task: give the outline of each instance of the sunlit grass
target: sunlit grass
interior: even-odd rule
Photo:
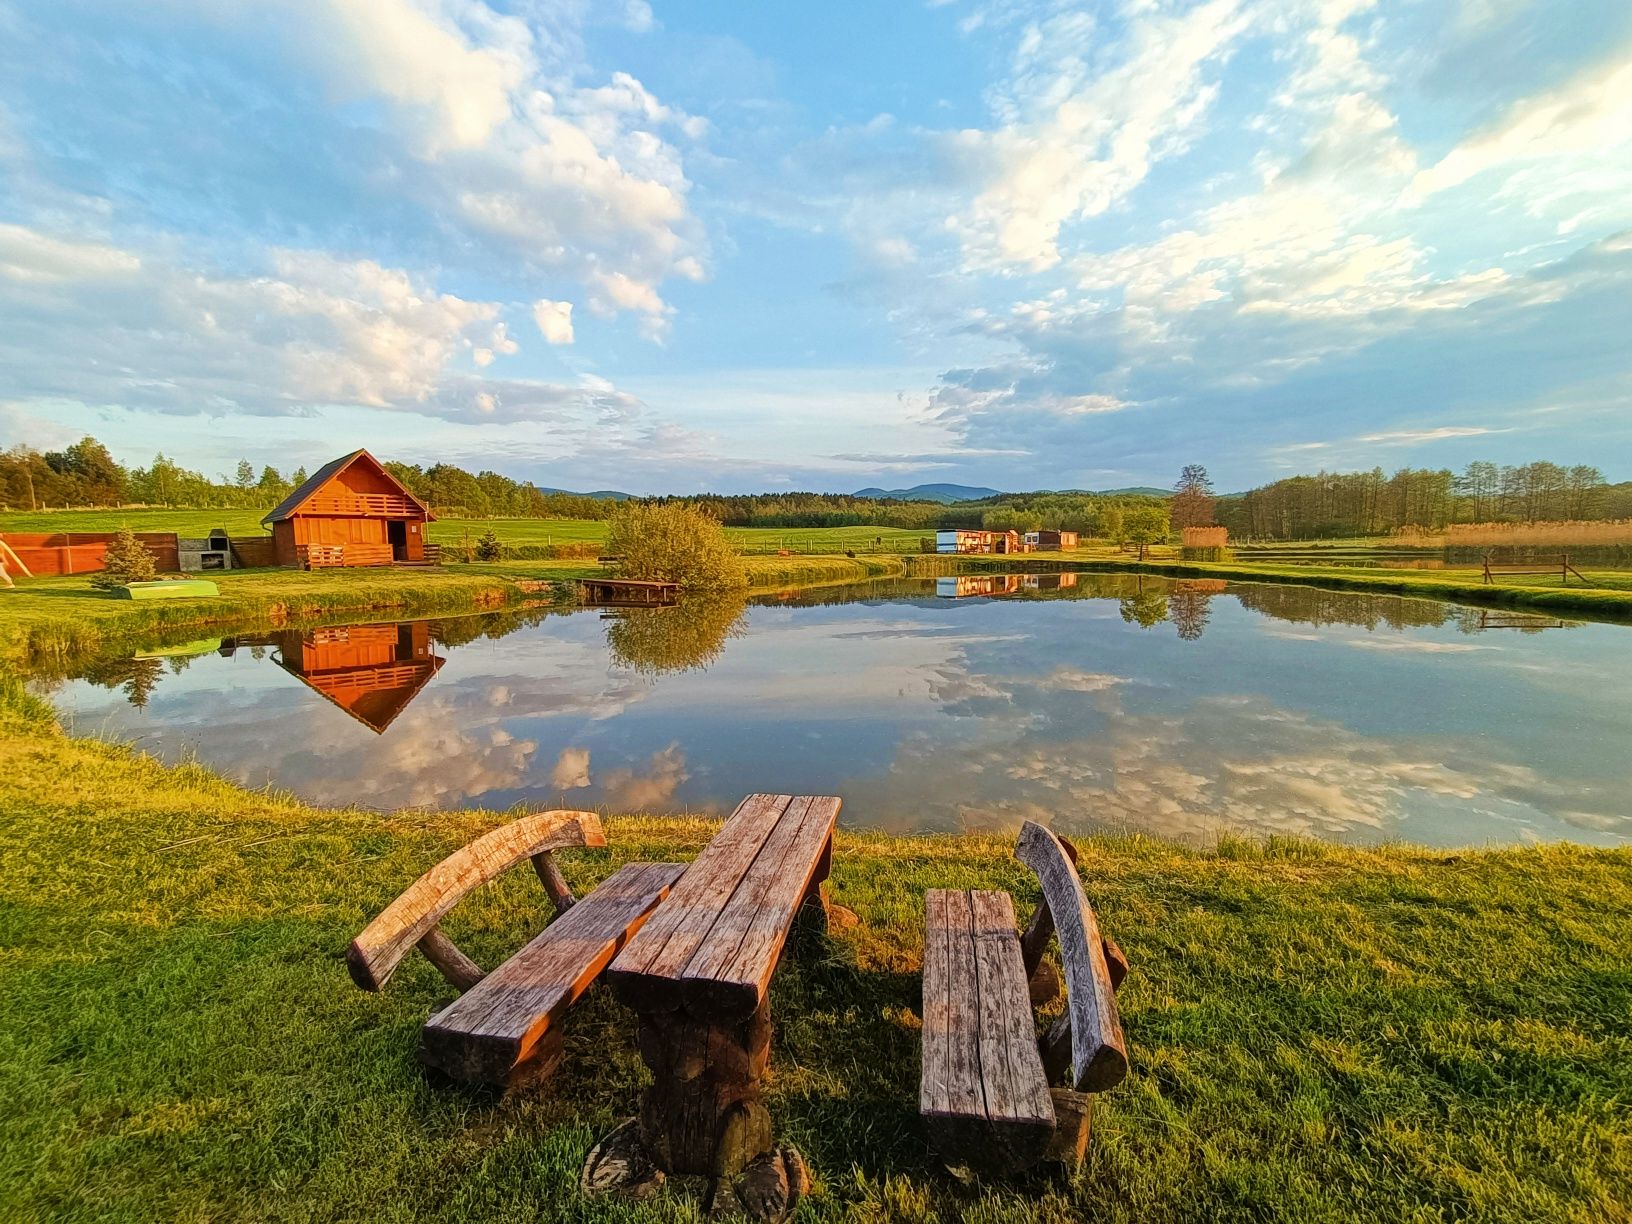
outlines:
[[[885,1220],[1354,1220],[1625,1221],[1632,1162],[1632,852],[1561,847],[1454,853],[1225,839],[1208,851],[1134,838],[1084,841],[1083,870],[1090,894],[1135,967],[1120,997],[1134,1066],[1129,1081],[1100,1099],[1089,1163],[1079,1176],[964,1188],[933,1167],[916,1118],[922,892],[933,885],[1009,888],[1025,916],[1038,892],[1005,839],[844,834],[834,862],[834,895],[863,919],[827,949],[789,957],[772,987],[776,1029],[770,1102],[780,1130],[810,1157],[822,1189],[802,1218]],[[168,768],[118,747],[67,738],[11,684],[0,691],[0,965],[0,1218],[23,1220],[667,1220],[688,1218],[684,1199],[646,1207],[581,1202],[576,1170],[592,1139],[635,1108],[642,1080],[631,1015],[598,990],[571,1013],[565,1071],[542,1092],[499,1100],[428,1083],[412,1057],[418,1025],[449,993],[428,965],[412,958],[381,996],[352,986],[341,958],[348,938],[430,862],[502,817],[488,813],[322,811],[275,794],[245,792],[197,766]],[[484,963],[493,964],[534,932],[546,909],[531,873],[517,872],[456,910],[449,932]],[[689,859],[712,826],[682,819],[620,817],[608,820],[610,851],[563,854],[567,876],[582,891],[629,859]]]

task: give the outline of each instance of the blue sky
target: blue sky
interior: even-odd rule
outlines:
[[[360,445],[411,462],[445,459],[568,488],[769,490],[953,481],[1017,489],[1169,484],[1183,462],[1202,461],[1228,489],[1303,470],[1550,458],[1632,478],[1632,12],[1623,0],[1219,0],[1065,4],[1009,0],[739,5],[608,0],[157,0],[0,3],[0,442],[51,446],[91,431],[130,461],[162,452],[213,473],[244,457],[288,470]]]

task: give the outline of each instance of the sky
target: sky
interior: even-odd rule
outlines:
[[[383,458],[494,470],[552,487],[650,492],[827,490],[951,481],[1013,490],[1171,485],[1182,463],[1203,462],[1226,491],[1305,471],[1553,459],[1632,479],[1632,7],[1623,0],[1132,0],[1089,4],[980,0],[739,4],[621,0],[0,0],[0,443],[54,447],[91,432],[131,464],[160,453],[214,475],[245,458],[289,472],[364,445]]]

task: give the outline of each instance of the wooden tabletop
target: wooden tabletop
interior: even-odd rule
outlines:
[[[619,999],[645,1012],[685,1009],[698,1016],[726,1019],[750,1016],[763,1000],[787,933],[803,900],[828,871],[832,836],[841,802],[836,796],[749,795],[671,890],[668,897],[613,962],[606,974]]]

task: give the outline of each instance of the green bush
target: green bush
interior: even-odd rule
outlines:
[[[476,556],[478,560],[485,562],[493,562],[503,559],[505,549],[503,544],[493,529],[489,528],[479,539],[476,548]]]
[[[616,574],[623,578],[677,582],[689,591],[714,591],[740,588],[748,584],[744,564],[716,520],[683,503],[653,504],[629,502],[618,505],[608,520],[607,553],[621,558]]]
[[[92,586],[104,590],[113,590],[131,583],[153,581],[157,576],[157,562],[153,553],[135,535],[126,525],[120,529],[106,551],[103,570],[93,574],[90,580]]]

